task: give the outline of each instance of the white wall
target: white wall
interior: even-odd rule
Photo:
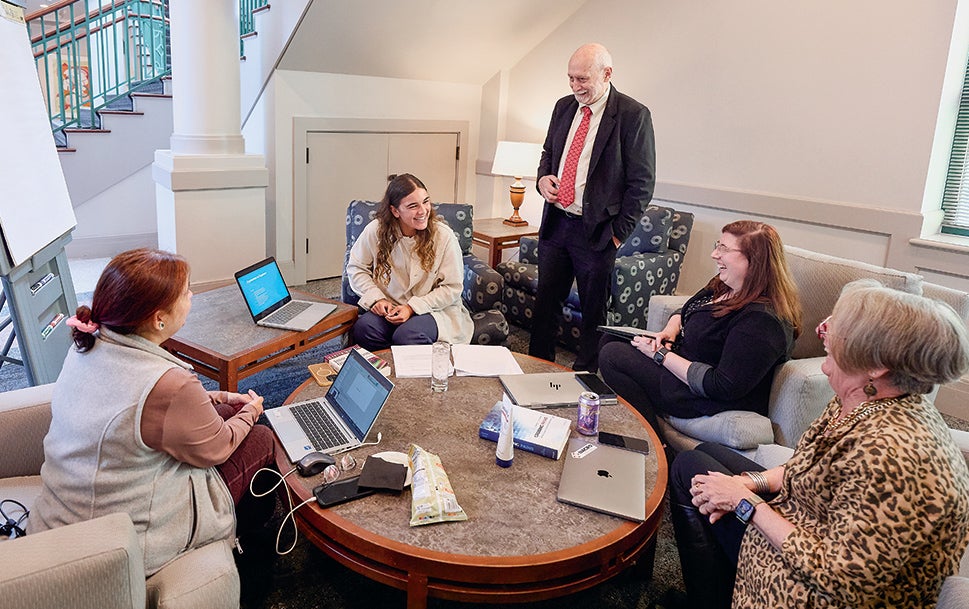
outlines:
[[[88,200],[74,209],[77,219],[77,227],[72,235],[73,241],[67,245],[66,250],[70,258],[90,258],[109,257],[126,250],[138,247],[157,247],[157,222],[154,193],[155,185],[150,164],[135,173]]]
[[[463,84],[277,70],[266,92],[243,131],[248,142],[264,142],[267,163],[270,167],[270,186],[267,192],[268,227],[275,232],[269,236],[270,247],[283,268],[294,268],[294,245],[293,122],[295,118],[318,117],[356,119],[396,119],[466,121],[470,124],[470,141],[462,154],[467,178],[473,176],[473,163],[477,152],[481,99],[481,90],[478,86]],[[475,180],[465,179],[464,202],[475,203]]]
[[[691,292],[713,274],[707,256],[722,224],[739,217],[757,217],[777,225],[786,241],[802,247],[957,280],[969,276],[969,249],[931,252],[909,242],[921,236],[921,210],[940,107],[951,112],[941,97],[958,0],[924,3],[822,0],[810,3],[769,0],[741,2],[679,2],[675,0],[591,0],[510,71],[507,138],[542,141],[554,100],[567,93],[566,66],[569,55],[583,41],[600,41],[612,51],[615,65],[613,85],[651,107],[657,144],[657,199],[699,214],[681,287]],[[541,205],[532,198],[525,207]]]

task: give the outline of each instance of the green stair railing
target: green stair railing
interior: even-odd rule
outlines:
[[[27,16],[27,25],[43,93],[46,101],[55,138],[66,128],[96,128],[100,126],[97,112],[102,109],[140,90],[160,91],[159,79],[171,74],[171,66],[168,0],[63,0]],[[253,12],[269,5],[267,0],[240,0],[240,34],[254,32]]]
[[[97,111],[133,92],[146,88],[171,72],[167,0],[65,0],[29,16],[27,25],[43,93],[49,110],[52,127],[56,134],[67,128],[99,128]]]

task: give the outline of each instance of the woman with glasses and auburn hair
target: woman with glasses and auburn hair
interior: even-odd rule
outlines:
[[[772,226],[759,222],[742,220],[725,225],[711,255],[719,271],[706,286],[690,298],[681,310],[673,314],[665,328],[652,337],[636,337],[631,342],[608,336],[603,339],[599,358],[602,377],[656,428],[657,414],[693,418],[729,410],[747,410],[766,414],[771,381],[775,367],[788,359],[799,330],[801,313],[795,286],[788,270],[780,237]]]
[[[375,221],[367,225],[351,248],[346,270],[351,289],[360,296],[359,306],[367,311],[357,321],[353,330],[355,342],[372,351],[386,348],[393,344],[428,344],[440,340],[452,343],[468,343],[473,333],[473,323],[461,300],[464,267],[459,244],[453,232],[437,218],[424,184],[412,174],[400,174],[391,181],[377,209]]]
[[[705,444],[677,456],[671,471],[671,502],[685,518],[673,518],[690,607],[728,607],[743,608],[814,607],[915,609],[935,606],[944,579],[956,572],[969,535],[969,471],[939,412],[922,396],[936,385],[954,380],[969,370],[969,331],[949,305],[881,286],[873,280],[860,280],[845,287],[830,317],[817,328],[828,355],[821,367],[836,395],[821,416],[808,428],[787,464],[767,470],[722,446]],[[696,506],[690,515],[684,505]]]
[[[275,496],[257,499],[247,491],[256,470],[274,465],[274,439],[269,427],[254,424],[263,411],[263,398],[250,391],[247,395],[205,390],[189,366],[160,347],[184,325],[191,306],[188,262],[180,256],[159,250],[139,249],[120,253],[109,262],[96,285],[91,306],[81,305],[67,323],[72,329],[75,348],[68,353],[51,398],[52,422],[44,442],[45,458],[41,472],[43,489],[30,514],[30,530],[35,532],[122,511],[130,515],[144,551],[145,571],[149,576],[186,551],[240,534],[244,545],[247,532],[258,530],[273,513]]]

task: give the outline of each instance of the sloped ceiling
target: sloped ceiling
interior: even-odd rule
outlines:
[[[281,69],[477,84],[483,84],[501,69],[510,68],[579,8],[587,0],[412,0],[404,2],[392,0],[314,0],[280,64]]]

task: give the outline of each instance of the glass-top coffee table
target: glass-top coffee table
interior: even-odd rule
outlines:
[[[377,430],[383,434],[380,445],[357,448],[352,453],[360,464],[368,455],[384,451],[406,452],[411,442],[440,457],[467,521],[410,527],[411,497],[409,488],[399,495],[380,493],[324,510],[313,501],[297,510],[295,516],[300,533],[338,562],[374,580],[406,591],[409,608],[426,608],[428,596],[470,602],[511,603],[554,598],[594,586],[637,564],[648,578],[651,574],[656,532],[661,521],[668,466],[657,435],[637,412],[625,403],[601,407],[600,429],[648,439],[652,449],[646,460],[646,521],[637,523],[558,502],[555,497],[564,462],[516,449],[513,467],[504,470],[495,465],[495,443],[477,437],[479,424],[503,393],[497,378],[452,377],[446,393],[431,393],[429,378],[397,378],[390,376],[396,385],[368,440],[375,440]],[[312,489],[322,482],[322,476],[303,478],[293,474],[286,478],[296,504],[312,497]],[[560,365],[515,353],[524,372],[564,371]],[[326,391],[310,379],[290,396],[288,403],[319,397]],[[276,462],[283,473],[293,466],[277,442]],[[572,420],[574,438],[575,407],[549,411]],[[389,350],[379,355],[392,362]]]

